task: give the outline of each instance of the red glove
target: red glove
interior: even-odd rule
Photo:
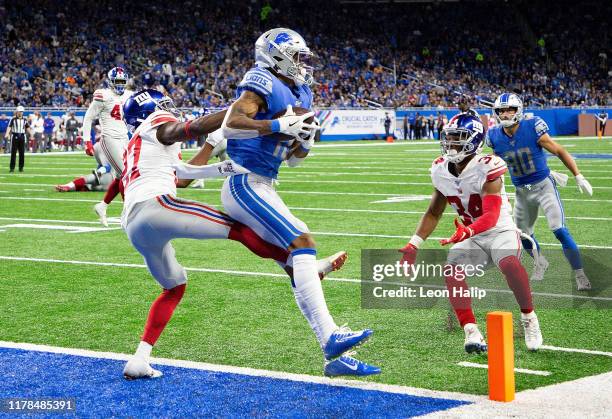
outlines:
[[[85,143],[86,147],[85,149],[85,153],[90,156],[94,156],[94,151],[93,146],[91,141],[86,141]]]
[[[405,247],[399,249],[399,252],[403,253],[403,255],[401,260],[402,266],[405,262],[409,265],[414,265],[416,259],[418,248],[409,242]]]
[[[454,222],[457,229],[453,235],[448,239],[444,239],[440,240],[440,244],[444,246],[451,243],[457,243],[461,242],[474,235],[474,231],[469,227],[467,227],[458,221],[457,217]]]

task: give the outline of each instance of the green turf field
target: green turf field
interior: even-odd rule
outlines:
[[[8,158],[0,156],[0,255],[3,267],[0,271],[0,340],[25,342],[117,352],[134,351],[150,304],[159,291],[158,285],[142,267],[142,258],[132,247],[117,223],[108,230],[99,230],[92,208],[103,193],[56,193],[52,186],[90,172],[96,162],[85,155],[53,155],[26,156],[26,172],[8,175]],[[337,281],[332,278],[360,279],[360,249],[392,249],[402,247],[414,230],[432,190],[428,170],[439,149],[437,145],[412,142],[408,144],[349,147],[317,147],[301,168],[283,168],[277,190],[297,217],[305,221],[316,237],[320,256],[347,249],[350,257],[344,269],[323,282],[328,304],[337,324],[348,323],[353,328],[370,327],[376,331],[373,340],[357,352],[360,359],[382,366],[383,374],[369,380],[433,389],[483,394],[487,391],[486,370],[456,366],[459,361],[486,363],[486,356],[469,356],[463,352],[463,332],[457,327],[449,328],[447,307],[424,310],[361,310],[359,281]],[[317,375],[322,375],[322,357],[313,335],[294,302],[289,283],[275,263],[259,260],[236,242],[176,240],[175,245],[179,261],[190,270],[186,295],[156,347],[155,356]],[[571,153],[602,154],[601,158],[576,160],[583,174],[594,185],[594,197],[579,194],[572,178],[561,192],[569,228],[579,245],[612,251],[612,140],[574,139],[562,141]],[[546,345],[612,352],[609,310],[587,306],[579,309],[537,309]],[[549,376],[517,374],[518,391],[612,370],[611,356],[541,350],[537,353],[526,352],[518,327],[515,345],[517,367],[552,372]],[[220,180],[208,180],[204,189],[179,189],[179,196],[220,206]],[[539,220],[536,233],[545,250],[559,248],[544,219]],[[434,237],[450,237],[453,217],[449,210]],[[109,207],[110,217],[119,217],[122,203],[116,202]],[[561,169],[561,162],[551,159],[551,168]],[[429,240],[425,247],[438,248],[437,240]],[[545,282],[534,285],[534,291],[546,288]],[[483,323],[484,311],[476,312]],[[233,272],[211,272],[206,269],[224,270]],[[94,262],[88,264],[61,261]]]

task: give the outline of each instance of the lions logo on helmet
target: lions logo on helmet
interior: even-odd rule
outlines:
[[[290,29],[282,28],[277,28],[268,31],[261,35],[257,40],[255,44],[255,58],[257,66],[270,68],[278,73],[291,79],[299,86],[306,84],[309,86],[314,82],[313,71],[313,67],[308,63],[314,55],[308,47],[302,37],[296,32]]]
[[[510,127],[520,122],[523,118],[523,105],[522,101],[518,95],[509,93],[504,93],[497,97],[494,104],[494,115],[497,122],[503,127]],[[515,109],[515,114],[509,119],[502,119],[501,116],[502,112],[508,109]]]
[[[475,154],[482,150],[485,133],[483,125],[479,118],[468,112],[464,112],[454,116],[443,129],[442,133],[441,144],[442,152],[449,161],[453,163],[458,163],[465,159],[467,156]]]
[[[154,89],[146,89],[135,93],[126,100],[123,106],[123,118],[129,130],[133,133],[136,128],[150,115],[156,111],[161,110],[169,112],[178,117],[180,116],[180,112],[175,106],[171,98],[159,91]]]
[[[127,71],[121,67],[113,67],[107,74],[107,78],[108,84],[111,90],[115,93],[119,95],[123,94],[125,90],[129,77]]]

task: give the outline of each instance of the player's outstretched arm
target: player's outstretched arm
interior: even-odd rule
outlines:
[[[85,143],[85,151],[87,155],[93,156],[93,147],[91,141],[91,129],[93,121],[98,118],[103,107],[103,103],[101,97],[99,93],[95,93],[94,98],[88,108],[84,117],[82,127],[82,133],[83,139]]]
[[[267,104],[263,98],[257,94],[251,91],[244,91],[238,100],[231,105],[222,126],[224,137],[232,139],[248,139],[257,137],[261,135],[266,135],[274,133],[282,133],[296,137],[300,136],[307,137],[316,127],[307,123],[305,121],[314,115],[314,112],[309,112],[302,115],[295,115],[292,111],[291,107],[287,107],[287,113],[279,118],[271,120],[257,120],[253,119],[261,109],[266,109]]]
[[[183,122],[168,122],[160,126],[157,130],[156,136],[158,140],[163,144],[169,145],[174,143],[187,141],[210,133],[220,128],[227,111],[228,110],[224,110],[219,112],[199,117],[194,120]]]
[[[551,153],[559,158],[570,172],[574,175],[578,188],[581,193],[585,192],[591,196],[592,196],[592,187],[580,172],[575,161],[568,151],[564,147],[553,140],[548,134],[543,134],[538,141],[538,144]]]
[[[187,163],[193,165],[198,166],[202,166],[207,164],[210,158],[211,154],[213,150],[213,146],[207,142],[204,145]],[[186,188],[192,183],[193,179],[179,179],[176,185],[178,189],[179,188]]]

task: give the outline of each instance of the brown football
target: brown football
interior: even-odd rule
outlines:
[[[280,133],[275,133],[268,136],[274,138],[279,141],[287,141],[292,140],[295,138],[292,136]],[[301,107],[293,107],[293,110],[296,115],[302,115],[311,111]],[[272,119],[276,119],[282,116],[286,113],[286,109],[273,115]],[[314,122],[314,115],[305,121],[310,124]]]

